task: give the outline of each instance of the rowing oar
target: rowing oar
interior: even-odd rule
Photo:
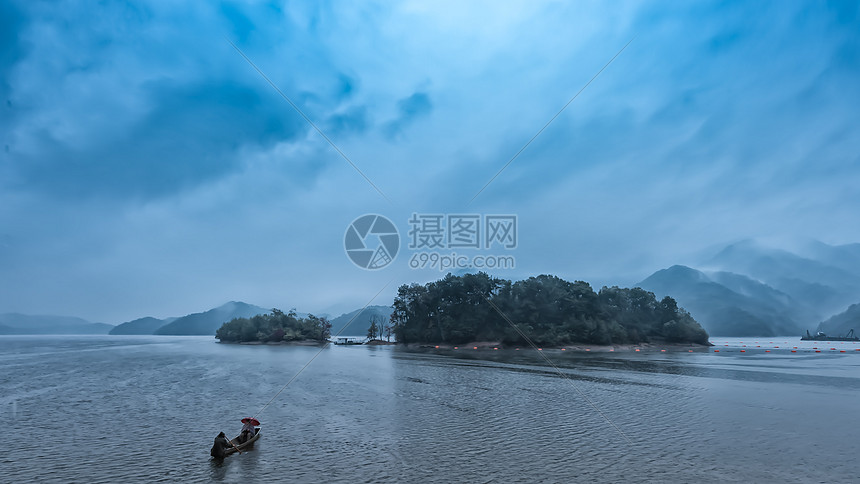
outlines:
[[[239,454],[242,454],[242,451],[233,443],[232,439],[227,439],[228,441]]]

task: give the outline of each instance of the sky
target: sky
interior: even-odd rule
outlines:
[[[145,316],[170,317],[206,310],[231,300],[336,315],[371,303],[389,305],[401,284],[434,281],[445,274],[437,268],[410,269],[410,218],[415,214],[516,215],[516,248],[442,250],[437,253],[514,255],[516,268],[490,271],[511,280],[546,273],[594,284],[632,284],[673,263],[690,263],[711,248],[750,238],[781,247],[809,237],[831,244],[860,243],[860,10],[855,2],[463,1],[253,2],[62,2],[0,2],[0,312],[68,315],[114,324]],[[373,272],[356,266],[344,252],[344,237],[351,222],[368,213],[386,216],[402,238],[396,260]]]

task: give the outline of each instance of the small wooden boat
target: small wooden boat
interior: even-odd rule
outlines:
[[[224,456],[230,455],[237,452],[237,449],[243,451],[247,448],[251,447],[261,436],[261,428],[255,428],[255,435],[247,441],[242,443],[238,443],[239,435],[231,441],[235,444],[235,447],[231,446],[224,451]]]

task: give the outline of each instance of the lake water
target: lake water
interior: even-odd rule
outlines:
[[[0,422],[11,444],[0,456],[0,482],[234,482],[274,482],[855,482],[860,472],[860,352],[856,343],[802,344],[796,339],[714,339],[715,348],[700,351],[582,352],[543,351],[566,377],[564,379],[533,350],[461,350],[414,352],[395,347],[327,347],[260,415],[264,434],[253,450],[216,463],[207,454],[217,432],[238,433],[241,416],[257,413],[320,349],[315,347],[219,345],[208,337],[0,336]]]

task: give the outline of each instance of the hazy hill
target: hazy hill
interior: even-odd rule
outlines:
[[[369,306],[363,310],[358,309],[335,318],[330,321],[332,325],[331,332],[332,336],[339,334],[353,336],[365,336],[371,324],[371,319],[374,315],[383,318],[384,324],[388,325],[393,309],[389,306]],[[349,327],[343,328],[349,323]]]
[[[722,272],[710,276],[700,271],[684,266],[677,265],[656,272],[637,285],[654,293],[660,298],[667,295],[676,299],[681,307],[687,309],[709,334],[716,336],[768,336],[800,334],[800,326],[797,317],[796,305],[788,295],[742,275]]]
[[[0,314],[0,334],[107,334],[113,326],[108,324],[100,323],[95,323],[76,317],[45,315],[26,315],[17,313]]]
[[[769,248],[752,241],[743,241],[726,247],[709,260],[702,266],[746,275],[788,295],[799,305],[805,307],[819,319],[844,309],[850,304],[856,301],[860,288],[860,273],[856,274],[849,270],[844,269],[840,260],[852,260],[860,255],[854,245],[835,247],[820,243],[814,244],[812,250],[820,260],[803,257],[784,250]]]
[[[856,332],[860,332],[860,304],[853,304],[845,311],[839,314],[833,316],[827,320],[822,322],[818,327],[818,331],[822,331],[827,334],[833,336],[842,336],[853,328]]]
[[[176,320],[177,318],[158,319],[151,317],[144,317],[117,325],[111,330],[109,334],[114,335],[152,335],[160,328],[165,325]]]
[[[834,246],[817,241],[813,241],[803,249],[803,255],[807,257],[832,266],[841,268],[843,270],[851,273],[856,276],[860,276],[860,243],[842,245]]]
[[[235,318],[250,317],[260,314],[268,313],[270,310],[240,302],[230,302],[221,306],[202,313],[196,313],[181,317],[157,329],[154,334],[161,335],[214,335],[217,329],[223,324]]]

